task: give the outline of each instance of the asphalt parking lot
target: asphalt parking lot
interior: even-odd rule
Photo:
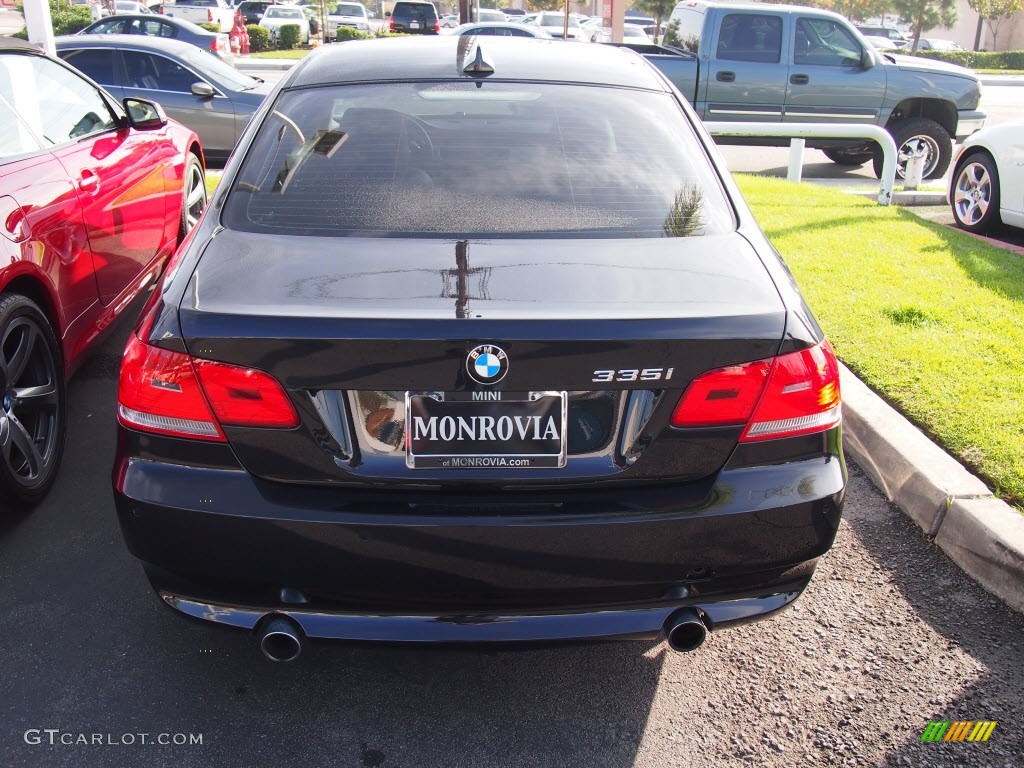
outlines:
[[[291,666],[264,661],[250,636],[182,619],[158,603],[120,537],[111,501],[109,474],[114,447],[114,400],[119,357],[129,325],[124,321],[70,385],[70,436],[63,471],[52,494],[32,516],[0,521],[0,692],[0,767],[22,766],[285,766],[690,766],[755,765],[1019,766],[1024,747],[1023,669],[1024,617],[1014,614],[963,575],[901,512],[889,506],[854,466],[843,528],[804,597],[788,612],[762,623],[714,634],[698,653],[676,656],[660,644],[631,642],[525,649],[422,649],[331,644],[315,646]],[[993,720],[999,722],[988,743],[920,743],[921,732],[932,720]],[[174,745],[179,733],[203,743]]]

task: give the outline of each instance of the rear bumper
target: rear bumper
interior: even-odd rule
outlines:
[[[657,636],[669,615],[682,607],[697,607],[711,629],[761,618],[792,604],[808,583],[819,556],[830,548],[840,521],[846,471],[836,455],[776,465],[728,469],[703,486],[644,485],[618,489],[445,495],[436,491],[376,491],[296,486],[264,482],[239,469],[187,467],[163,461],[122,459],[115,470],[115,501],[124,537],[164,602],[189,616],[251,630],[266,614],[279,613],[295,618],[309,637],[375,641],[462,642],[545,640]]]
[[[809,578],[801,578],[791,583],[789,590],[751,597],[704,603],[699,600],[674,601],[643,608],[607,608],[599,610],[532,612],[480,612],[464,614],[351,613],[310,610],[295,606],[247,606],[210,603],[161,590],[157,593],[167,605],[188,616],[251,631],[268,615],[287,615],[298,623],[307,638],[369,642],[404,643],[427,643],[552,642],[593,639],[641,639],[659,636],[668,618],[681,607],[697,608],[708,628],[715,629],[765,618],[791,605],[803,591]]]

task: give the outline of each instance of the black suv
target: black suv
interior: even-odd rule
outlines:
[[[277,3],[272,0],[247,0],[237,5],[242,14],[246,25],[253,24],[258,24],[269,7]]]
[[[440,21],[434,3],[412,0],[401,0],[395,4],[391,13],[389,26],[391,31],[416,34],[439,34],[440,28]]]

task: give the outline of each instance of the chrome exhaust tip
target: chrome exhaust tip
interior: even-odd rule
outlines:
[[[708,631],[698,612],[692,608],[683,608],[670,615],[664,626],[664,631],[668,645],[673,650],[679,652],[688,652],[693,651],[700,647],[706,639]]]
[[[259,648],[267,659],[277,662],[290,662],[298,658],[302,651],[304,635],[300,626],[291,618],[281,615],[272,615],[264,623],[259,633]]]

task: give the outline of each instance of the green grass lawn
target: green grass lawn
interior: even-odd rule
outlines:
[[[794,273],[807,300],[841,358],[859,376],[953,454],[987,480],[1001,497],[1021,505],[1024,495],[1024,259],[952,229],[921,220],[906,209],[878,206],[870,201],[825,188],[751,176],[736,177],[757,218]]]
[[[974,72],[978,74],[1003,75],[1024,75],[1024,70],[1013,70],[991,69],[975,69]]]

